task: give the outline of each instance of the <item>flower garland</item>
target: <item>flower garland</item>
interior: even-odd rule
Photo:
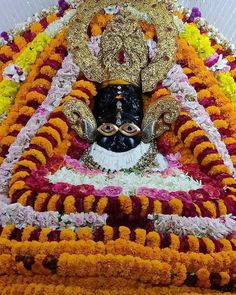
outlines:
[[[230,174],[228,167],[225,166],[214,146],[209,140],[205,134],[201,132],[201,130],[198,126],[196,122],[192,120],[190,116],[186,113],[182,112],[175,124],[175,131],[179,138],[189,147],[190,147],[202,168],[208,175],[218,177],[218,179],[232,191],[235,191],[234,185],[235,187],[236,182]]]
[[[205,61],[206,65],[210,64],[209,65],[213,71],[219,69],[220,72],[216,75],[219,85],[225,94],[231,98],[235,107],[236,104],[236,84],[230,72],[225,73],[221,71],[226,71],[230,70],[230,66],[227,66],[228,60],[222,60],[222,55],[220,56],[217,54],[211,44],[209,37],[206,35],[201,34],[199,30],[195,25],[191,24],[185,24],[185,28],[184,32],[180,33],[180,37],[185,39],[189,45],[193,46],[196,50],[201,58]]]
[[[197,198],[194,202],[187,200],[180,198],[181,192],[175,194],[174,198],[167,198],[166,193],[161,191],[158,200],[142,195],[133,197],[123,196],[112,196],[110,189],[110,197],[96,196],[92,195],[94,190],[93,186],[85,185],[81,185],[73,187],[67,185],[63,183],[57,185],[53,191],[47,192],[49,188],[47,182],[37,179],[37,189],[34,189],[34,186],[31,187],[31,181],[27,183],[27,178],[29,174],[27,167],[31,166],[34,170],[33,162],[26,160],[22,160],[18,163],[26,170],[16,170],[16,176],[10,186],[9,193],[13,202],[18,201],[25,206],[30,204],[36,210],[43,211],[47,208],[51,211],[56,211],[69,213],[80,212],[87,212],[88,208],[95,208],[95,212],[99,214],[106,213],[112,216],[115,214],[121,214],[119,218],[123,219],[127,215],[134,215],[137,219],[154,213],[159,214],[174,214],[183,215],[187,217],[194,216],[212,217],[216,218],[222,215],[231,214],[236,215],[235,206],[236,198],[233,196],[224,196],[224,199],[209,200],[208,194],[204,199],[204,193],[203,191],[195,192]],[[32,199],[32,191],[37,192],[36,198]],[[26,171],[26,174],[21,172]],[[53,202],[49,200],[55,200]]]
[[[52,40],[56,35],[64,26],[68,22],[75,12],[76,11],[72,10],[66,14],[62,18],[51,23],[43,33],[39,33],[34,39],[33,41],[29,43],[19,56],[15,59],[15,64],[23,70],[23,71],[28,73],[35,62],[40,52],[42,52],[45,48]],[[11,81],[5,78],[0,84],[0,90],[1,94],[0,101],[0,115],[8,110],[10,106],[14,100],[17,92],[20,86],[20,84],[14,81]]]
[[[216,100],[217,106],[219,106],[222,112],[223,117],[229,125],[229,129],[235,139],[236,127],[235,122],[236,112],[235,112],[230,99],[224,95],[218,84],[218,82],[211,72],[206,68],[202,60],[198,56],[196,52],[192,46],[188,45],[186,41],[182,39],[178,39],[179,48],[177,54],[177,59],[185,65],[187,65],[200,80],[205,86],[207,90],[209,90],[212,95]]]
[[[49,159],[53,154],[55,150],[61,148],[64,155],[64,149],[67,151],[70,145],[68,141],[68,137],[67,133],[70,127],[62,111],[62,104],[67,100],[73,97],[69,95],[62,100],[61,105],[54,110],[49,117],[48,123],[43,127],[39,129],[37,134],[32,140],[30,145],[29,150],[22,154],[22,159],[15,165],[15,169],[14,173],[20,172],[19,168],[24,168],[28,165],[32,168],[36,169],[36,164],[42,163],[41,160],[46,158]],[[78,90],[74,96],[74,98],[76,94],[78,99],[82,99],[89,103],[89,99],[96,95],[96,90],[94,85],[90,82],[81,80],[74,84],[74,88],[75,89],[71,91],[71,95],[76,92],[74,90]],[[16,187],[17,182],[17,178],[13,176],[15,182],[11,184]],[[14,193],[15,189],[14,188],[9,191],[10,196]],[[55,140],[53,134],[58,134],[58,141]],[[24,195],[22,202],[24,203],[26,199],[26,195]],[[21,183],[24,186],[22,180]],[[30,199],[30,194],[28,196]],[[26,184],[25,188],[27,188]]]
[[[22,128],[27,122],[36,110],[45,99],[51,86],[52,80],[57,70],[60,69],[63,60],[67,53],[65,39],[65,30],[63,30],[50,44],[40,56],[32,70],[27,78],[26,82],[24,83],[17,94],[15,103],[9,111],[7,119],[5,120],[0,128],[0,133],[2,138],[0,146],[1,147],[0,162],[2,162],[3,158],[7,155],[9,147],[14,141],[20,131],[19,127]]]
[[[7,276],[1,276],[7,280],[0,283],[1,292],[10,292],[13,294],[23,295],[26,289],[29,294],[33,294],[33,292],[49,294],[51,292],[56,295],[66,295],[71,294],[84,295],[82,294],[90,295],[94,294],[95,291],[101,295],[112,294],[110,295],[127,294],[131,295],[154,294],[165,295],[186,294],[194,295],[201,294],[222,294],[221,291],[215,291],[198,287],[177,286],[161,287],[144,287],[144,284],[136,281],[127,280],[119,278],[110,278],[108,283],[106,278],[94,278],[81,281],[79,278],[75,279],[67,278],[66,280],[61,277],[57,277],[57,281],[54,276],[41,275],[37,276],[37,282],[28,284],[26,279],[19,282],[18,276],[11,275],[9,281]],[[45,284],[45,281],[49,278],[56,282],[53,284],[51,283]],[[68,280],[69,280],[72,286],[67,286]],[[101,287],[99,290],[97,286],[104,286],[105,284],[106,288]],[[6,285],[5,281],[9,282],[9,285]],[[80,286],[86,284],[85,288]],[[228,295],[229,295],[234,293],[227,292]],[[15,282],[16,278],[18,279],[16,284]],[[75,285],[79,283],[79,286]]]
[[[76,185],[83,184],[94,185],[96,189],[98,195],[102,195],[107,196],[107,192],[109,195],[109,187],[112,188],[118,192],[117,196],[118,195],[123,194],[134,195],[138,191],[144,190],[156,192],[156,196],[160,190],[165,187],[167,191],[182,191],[186,192],[190,190],[196,190],[201,188],[201,184],[187,175],[184,174],[177,170],[172,170],[173,174],[165,175],[165,169],[163,173],[152,173],[140,174],[130,173],[128,174],[124,172],[114,173],[112,180],[108,174],[100,171],[93,175],[86,175],[86,173],[75,171],[70,169],[70,166],[67,167],[63,167],[59,170],[54,173],[47,176],[48,180],[55,186],[59,183],[66,183],[69,185]],[[159,180],[158,185],[156,182],[157,177]],[[170,168],[167,172],[170,173]]]
[[[1,32],[0,37],[0,46],[2,45],[11,44],[15,37],[22,35],[31,31],[34,33],[41,32],[45,28],[52,22],[59,17],[62,17],[67,10],[71,7],[73,9],[77,7],[78,3],[74,0],[67,0],[67,2],[62,0],[58,0],[58,5],[55,5],[42,10],[41,12],[36,12],[33,16],[28,18],[25,22],[18,24],[9,32]]]
[[[0,48],[0,72],[1,74],[4,67],[4,66],[8,64],[19,56],[26,47],[28,43],[32,42],[35,37],[40,33],[51,23],[57,19],[57,18],[56,14],[52,14],[45,17],[39,22],[35,23],[30,26],[28,31],[24,30],[21,35],[15,36],[12,41],[11,38],[7,33],[5,34],[9,41],[10,40],[11,40],[10,44],[4,46]],[[0,80],[2,80],[2,78],[0,75]],[[39,29],[35,28],[39,27]]]
[[[58,230],[47,228],[39,228],[30,226],[20,229],[12,225],[8,225],[3,228],[0,228],[0,243],[3,254],[9,247],[9,243],[5,240],[14,240],[19,242],[23,241],[23,236],[25,241],[53,242],[54,241],[59,242],[64,240],[79,241],[87,241],[89,236],[91,241],[109,243],[109,241],[114,241],[118,239],[123,239],[127,241],[130,241],[153,248],[157,247],[161,249],[168,248],[181,252],[212,253],[217,253],[223,251],[234,251],[236,248],[236,240],[231,238],[218,240],[206,237],[202,238],[196,237],[192,235],[180,236],[174,234],[162,233],[158,233],[154,231],[149,231],[142,229],[135,229],[123,226],[117,227],[112,227],[107,225],[100,227],[93,228],[89,227],[85,227],[75,231],[73,228],[69,228]],[[75,245],[79,248],[79,242]]]
[[[198,100],[201,105],[205,108],[205,111],[209,114],[211,121],[214,123],[215,129],[216,127],[221,137],[221,141],[223,141],[228,151],[235,168],[236,163],[235,159],[236,154],[236,150],[232,147],[236,144],[236,140],[231,136],[231,132],[228,130],[229,126],[227,122],[223,119],[221,112],[221,110],[217,105],[215,99],[211,94],[209,90],[205,89],[203,88],[205,88],[201,81],[196,77],[194,77],[194,74],[189,68],[185,67],[184,70],[192,83],[192,85],[200,88],[198,92]],[[201,83],[201,87],[197,86],[196,82],[197,84]]]
[[[22,229],[28,226],[34,226],[38,228],[42,228],[47,227],[54,230],[59,229],[67,228],[71,228],[77,231],[82,227],[86,227],[87,226],[93,228],[99,227],[105,224],[107,219],[107,214],[99,215],[93,212],[85,213],[66,214],[62,215],[57,212],[41,212],[43,213],[36,212],[30,207],[24,207],[19,204],[14,204],[8,205],[2,202],[1,201],[0,220],[1,224],[4,228],[8,225],[15,225],[15,228]]]
[[[236,172],[233,164],[231,160],[225,144],[221,139],[221,136],[217,129],[213,124],[209,116],[206,112],[204,108],[198,102],[197,98],[197,94],[194,88],[188,84],[188,77],[184,74],[182,69],[179,65],[175,65],[169,72],[166,79],[163,81],[163,85],[169,88],[172,93],[181,104],[183,108],[190,112],[192,117],[206,133],[206,134],[209,139],[215,146],[220,155],[223,160],[225,165],[229,168],[231,174],[233,174],[236,178]],[[204,135],[204,132],[198,131],[199,135]],[[191,135],[193,136],[193,132]]]
[[[225,47],[226,50],[231,52],[234,53],[235,51],[235,45],[231,42],[219,32],[220,31],[211,24],[209,24],[207,20],[201,17],[201,13],[197,7],[193,7],[193,9],[192,10],[185,8],[182,4],[178,3],[177,2],[174,6],[174,15],[178,17],[179,19],[184,21],[184,22],[193,23],[198,27],[201,32],[203,32],[209,36],[211,40],[215,41],[215,43],[217,43]],[[180,22],[183,23],[182,21]]]
[[[181,217],[173,215],[148,215],[148,219],[154,221],[154,227],[157,232],[170,233],[174,233],[181,236],[190,235],[197,237],[212,237],[215,239],[221,239],[229,235],[236,236],[236,219],[230,215],[228,216],[222,217],[218,219],[204,218],[200,218],[196,217],[192,218]]]
[[[203,286],[209,288],[213,282],[213,278],[209,276],[222,273],[222,285],[227,285],[233,278],[233,273],[235,261],[235,253],[231,251],[206,254],[190,253],[180,253],[175,250],[169,249],[150,248],[139,244],[120,239],[106,244],[100,243],[78,241],[76,242],[70,241],[58,243],[52,247],[49,243],[27,242],[20,243],[22,247],[17,247],[16,243],[13,244],[7,243],[6,253],[0,255],[1,266],[0,273],[15,274],[16,272],[24,275],[26,270],[30,274],[49,274],[56,273],[61,276],[68,277],[72,274],[78,277],[97,276],[103,276],[100,265],[107,276],[137,279],[146,282],[153,284],[175,285],[179,286],[188,282],[190,273],[195,276],[197,280],[192,285],[206,283],[204,280],[204,272],[208,274],[208,286]],[[183,270],[183,276],[177,280],[179,273],[177,270],[180,266]],[[163,270],[167,276],[162,273],[155,278],[154,273],[158,273]],[[120,272],[126,264],[127,272]],[[76,254],[70,255],[71,248]],[[110,266],[106,268],[108,261]],[[228,273],[228,279],[224,276]],[[141,272],[137,271],[141,269]]]
[[[0,174],[1,176],[0,185],[2,188],[6,187],[11,177],[12,171],[15,164],[19,159],[26,148],[28,148],[30,141],[36,133],[40,127],[41,127],[47,122],[47,118],[54,109],[56,107],[60,104],[62,97],[70,92],[72,88],[72,85],[75,81],[80,71],[78,67],[74,64],[70,55],[64,59],[62,64],[62,68],[58,71],[56,75],[53,79],[51,87],[46,98],[37,111],[30,119],[27,123],[25,127],[23,127],[17,136],[15,142],[9,147],[8,154],[4,161],[0,167]]]

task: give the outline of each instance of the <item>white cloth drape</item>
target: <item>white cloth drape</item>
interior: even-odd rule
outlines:
[[[178,0],[187,7],[190,8],[195,6],[199,7],[202,12],[203,17],[207,19],[210,23],[217,27],[228,39],[233,41],[234,44],[236,44],[236,4],[236,0]],[[53,5],[57,4],[57,0],[0,0],[0,31],[8,30],[14,27],[18,23],[22,22],[35,13],[43,9]]]

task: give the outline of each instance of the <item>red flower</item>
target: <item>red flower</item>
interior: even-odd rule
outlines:
[[[71,191],[70,193],[75,196],[82,197],[84,197],[90,195],[94,193],[95,189],[93,185],[89,185],[83,184],[82,185],[74,186],[72,186]]]
[[[48,161],[46,166],[49,171],[53,173],[57,171],[59,169],[64,165],[64,158],[60,156],[56,155],[52,157],[53,158],[48,159]]]
[[[57,183],[53,185],[52,190],[54,193],[64,195],[69,195],[71,192],[73,185],[67,183],[59,182],[61,183]]]

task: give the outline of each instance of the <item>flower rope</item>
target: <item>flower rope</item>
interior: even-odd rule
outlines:
[[[215,239],[221,239],[227,237],[228,235],[232,235],[236,237],[236,218],[232,216],[228,215],[229,216],[223,216],[217,219],[196,217],[190,218],[192,217],[184,217],[173,215],[149,215],[147,219],[154,221],[154,227],[157,232],[168,233],[173,233],[182,236],[188,235],[192,235],[196,237],[211,237]]]
[[[190,113],[192,117],[206,133],[209,139],[215,146],[220,155],[223,160],[225,165],[230,169],[230,173],[236,178],[236,172],[234,166],[227,149],[225,143],[221,140],[221,136],[208,114],[205,110],[203,106],[200,105],[197,98],[197,94],[195,90],[188,82],[188,77],[184,74],[182,69],[179,65],[175,65],[169,72],[166,79],[163,81],[163,85],[169,88],[169,89],[175,97],[181,104],[182,108],[186,110]]]
[[[13,168],[15,164],[19,159],[25,149],[29,147],[30,140],[34,137],[40,127],[41,127],[46,123],[49,116],[52,111],[60,104],[62,97],[70,92],[72,88],[72,86],[80,72],[79,68],[74,64],[70,55],[68,55],[64,60],[61,68],[53,79],[52,85],[47,97],[35,113],[28,122],[25,127],[22,128],[15,141],[9,148],[9,153],[0,167],[0,187],[2,187],[1,193],[6,193],[8,182],[11,177]]]

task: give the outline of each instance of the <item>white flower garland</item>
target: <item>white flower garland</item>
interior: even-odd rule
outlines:
[[[163,80],[163,86],[168,87],[174,97],[180,102],[181,106],[185,109],[190,113],[192,117],[206,133],[209,139],[215,146],[218,152],[223,160],[225,165],[229,168],[232,174],[236,179],[236,171],[225,144],[222,140],[219,132],[213,123],[209,115],[206,111],[203,106],[199,104],[196,91],[188,82],[188,77],[184,73],[182,68],[180,65],[176,65],[168,72],[166,80]]]
[[[196,190],[202,187],[201,183],[195,180],[189,176],[180,171],[176,169],[175,171],[175,175],[163,175],[160,173],[155,172],[153,173],[140,174],[119,172],[111,174],[103,172],[99,172],[92,174],[88,174],[73,170],[66,167],[64,167],[59,170],[53,174],[48,175],[49,181],[54,184],[62,182],[74,185],[87,184],[94,185],[96,190],[101,190],[105,187],[110,186],[118,186],[123,188],[122,193],[128,195],[135,195],[139,188],[143,187],[148,188],[155,188],[156,190],[160,190],[164,188],[170,192],[179,191],[185,191]]]
[[[0,197],[5,198],[7,190],[8,183],[11,177],[14,164],[19,160],[24,150],[29,147],[30,142],[33,137],[37,132],[39,128],[45,124],[51,112],[59,105],[62,98],[70,92],[74,83],[76,79],[79,74],[80,70],[78,66],[74,64],[71,55],[68,55],[64,60],[62,64],[62,68],[58,71],[52,82],[51,88],[46,98],[36,112],[30,119],[27,123],[25,127],[23,127],[17,136],[15,142],[11,144],[9,149],[8,154],[0,167]]]
[[[52,38],[53,38],[57,35],[59,31],[63,29],[63,27],[67,25],[71,18],[73,17],[76,12],[76,10],[75,9],[71,9],[70,11],[66,13],[63,17],[53,22],[45,29],[44,33],[48,35]]]
[[[153,220],[155,229],[157,232],[168,233],[173,233],[180,236],[193,235],[196,237],[210,237],[218,240],[227,237],[228,235],[232,235],[232,237],[236,237],[236,217],[229,215],[223,216],[217,219],[212,218],[194,217],[183,217],[175,215],[148,215],[148,219]]]
[[[47,211],[49,212],[40,212],[34,211],[31,206],[25,207],[18,203],[7,205],[0,201],[0,224],[4,227],[8,225],[14,225],[17,229],[22,229],[30,225],[40,228],[50,228],[54,230],[59,229],[69,228],[78,230],[81,227],[87,226],[92,228],[99,227],[105,225],[107,220],[108,216],[107,214],[99,215],[93,212],[87,213],[76,213],[66,214],[62,215],[57,212]]]

